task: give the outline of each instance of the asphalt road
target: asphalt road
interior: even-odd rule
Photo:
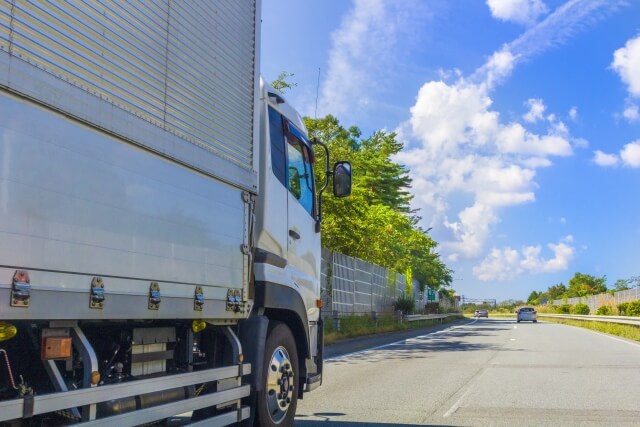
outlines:
[[[481,319],[455,325],[439,331],[375,348],[332,358],[326,361],[323,385],[299,402],[295,425],[300,427],[335,426],[397,426],[429,425],[484,426],[583,426],[640,425],[640,344],[575,327],[542,322],[516,324],[515,320]]]

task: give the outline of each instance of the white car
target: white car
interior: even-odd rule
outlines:
[[[519,308],[516,313],[517,313],[517,322],[519,323],[522,321],[531,321],[535,323],[537,323],[537,313],[534,308],[530,307],[522,307],[524,308]]]

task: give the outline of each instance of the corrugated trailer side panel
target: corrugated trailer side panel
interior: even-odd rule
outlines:
[[[228,289],[248,290],[249,258],[241,249],[249,243],[250,199],[247,194],[256,192],[253,143],[257,123],[253,115],[257,98],[255,61],[256,5],[255,1],[125,2],[30,2],[18,1],[0,3],[0,319],[27,319],[242,318],[247,314],[225,309]],[[16,307],[9,305],[14,270],[23,268],[30,272],[31,294],[29,307]],[[90,286],[94,277],[102,277],[107,298],[101,309],[89,307]],[[159,282],[162,299],[159,311],[148,309],[150,282]],[[202,311],[194,309],[194,291],[202,286],[205,302]]]
[[[10,89],[131,140],[139,144],[251,191],[256,190],[253,166],[255,125],[253,115],[257,101],[256,0],[188,1],[124,1],[42,2],[17,0],[0,4],[0,50],[9,58],[2,58],[8,66],[1,70],[0,82]],[[164,130],[162,139],[145,140],[130,127],[134,118]],[[86,105],[107,103],[131,116],[123,120],[121,114],[96,114]],[[42,72],[29,71],[29,81],[25,81],[25,68],[32,68]],[[80,93],[65,87],[79,88]]]

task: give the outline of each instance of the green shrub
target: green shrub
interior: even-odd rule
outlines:
[[[596,314],[599,315],[604,315],[606,316],[614,314],[610,306],[603,305],[605,306],[601,306],[596,310]]]
[[[640,316],[640,301],[634,301],[629,303],[628,302],[628,307],[626,313],[627,316]]]
[[[570,314],[571,310],[571,305],[569,304],[563,304],[559,306],[557,306],[556,312],[559,314]]]
[[[400,310],[404,314],[412,314],[415,310],[415,300],[410,297],[403,297],[398,298],[393,304],[394,310]]]
[[[587,315],[591,312],[588,305],[582,303],[578,303],[572,307],[570,311],[572,314]]]
[[[628,314],[626,314],[627,312],[629,303],[621,303],[617,305],[618,311],[620,316],[625,316]]]

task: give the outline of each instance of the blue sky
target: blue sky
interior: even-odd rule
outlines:
[[[414,206],[420,209],[424,228],[430,227],[443,258],[455,271],[454,289],[469,298],[525,299],[532,289],[541,290],[561,281],[565,283],[576,272],[607,276],[610,287],[617,279],[640,275],[640,62],[640,1],[594,0],[427,0],[322,0],[263,0],[261,71],[269,82],[284,70],[295,74],[292,80],[299,85],[286,95],[303,115],[316,115],[321,117],[331,112],[346,126],[357,125],[367,135],[380,129],[397,132],[406,149],[396,159],[412,169]]]

